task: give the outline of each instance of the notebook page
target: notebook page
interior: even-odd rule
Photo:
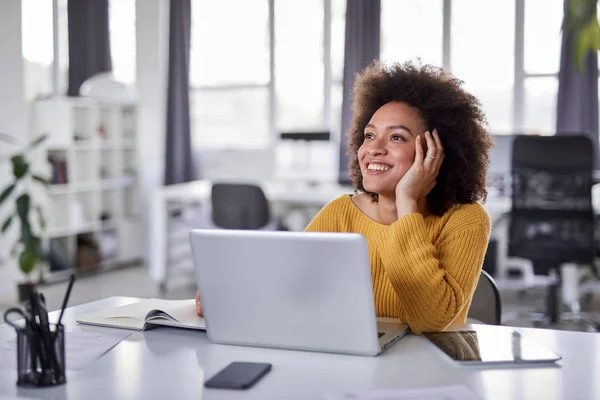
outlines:
[[[205,324],[203,319],[196,314],[195,303],[195,299],[181,300],[168,300],[151,298],[142,300],[136,303],[102,310],[82,315],[76,320],[80,323],[107,326],[112,326],[142,330],[146,322],[157,325],[163,325],[189,327],[199,329],[205,329]],[[150,318],[146,319],[148,315],[152,311],[161,311],[169,316],[154,315]],[[175,321],[170,321],[168,316],[172,317]]]
[[[158,300],[164,304],[155,309],[163,311],[176,320],[177,322],[173,324],[163,323],[164,319],[159,316],[151,318],[146,321],[155,324],[160,324],[176,326],[182,325],[188,327],[192,327],[200,329],[205,329],[205,323],[203,318],[199,317],[196,313],[195,299],[189,299],[185,300]]]
[[[125,317],[137,319],[143,321],[147,313],[152,309],[156,309],[161,300],[157,299],[146,299],[135,303],[126,305],[102,310],[86,314],[98,318],[121,318]]]
[[[77,322],[79,323],[103,326],[128,328],[141,330],[144,326],[144,319],[147,313],[157,305],[156,299],[146,299],[139,302],[122,306],[110,308],[81,315],[77,318]]]

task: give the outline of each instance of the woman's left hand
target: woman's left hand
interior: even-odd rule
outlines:
[[[421,136],[418,136],[415,143],[415,160],[413,164],[396,186],[396,201],[417,201],[426,196],[435,187],[436,181],[444,156],[443,147],[438,132],[434,128],[432,136],[428,130],[425,135],[427,146],[427,154],[424,153]]]

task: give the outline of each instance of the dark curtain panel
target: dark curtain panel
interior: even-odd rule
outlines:
[[[112,71],[109,32],[109,0],[69,0],[67,5],[68,17],[68,37],[69,57],[68,88],[67,95],[72,96],[78,96],[81,83],[98,73]]]
[[[598,75],[597,52],[589,52],[586,57],[583,70],[579,70],[575,63],[575,32],[563,32],[560,67],[558,78],[559,82],[557,101],[557,135],[579,134],[585,133],[590,136],[596,150],[596,169],[600,164],[598,158],[598,140],[599,128],[598,124],[599,116],[598,111],[599,107],[598,96]]]
[[[165,185],[186,182],[194,179],[191,145],[189,108],[189,71],[190,49],[191,0],[170,0],[169,52],[167,108],[166,145]]]
[[[352,92],[356,74],[362,71],[372,61],[379,58],[380,50],[380,0],[347,0],[345,38],[345,49],[343,79],[343,93],[342,112],[340,150],[339,179],[340,183],[348,183],[348,158],[346,154],[347,140],[345,134],[349,128],[352,115]]]

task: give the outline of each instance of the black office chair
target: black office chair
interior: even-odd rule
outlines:
[[[211,218],[215,226],[225,229],[233,229],[256,230],[260,229],[281,230],[286,230],[285,226],[277,219],[272,217],[270,211],[269,203],[262,189],[257,185],[241,183],[214,183],[212,186],[211,197]]]
[[[514,138],[512,156],[512,208],[509,216],[508,239],[508,271],[519,272],[516,279],[524,284],[523,290],[538,285],[547,287],[545,313],[514,313],[513,318],[530,320],[537,327],[556,326],[561,321],[569,321],[588,331],[595,328],[594,323],[584,320],[579,312],[577,299],[568,299],[574,315],[561,314],[560,307],[561,269],[567,264],[586,265],[593,269],[596,246],[594,227],[594,210],[592,204],[592,175],[595,156],[591,140],[586,136],[523,136]]]
[[[470,319],[474,319],[483,323],[493,325],[501,325],[502,309],[501,296],[498,288],[492,276],[484,270],[482,270],[480,276],[476,289],[474,293],[469,311],[467,317]]]

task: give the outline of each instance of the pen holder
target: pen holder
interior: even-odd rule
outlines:
[[[17,385],[24,387],[46,387],[64,384],[66,382],[65,367],[65,338],[64,325],[49,324],[50,330],[40,332],[29,329],[21,329],[17,330],[17,362],[18,376]]]

